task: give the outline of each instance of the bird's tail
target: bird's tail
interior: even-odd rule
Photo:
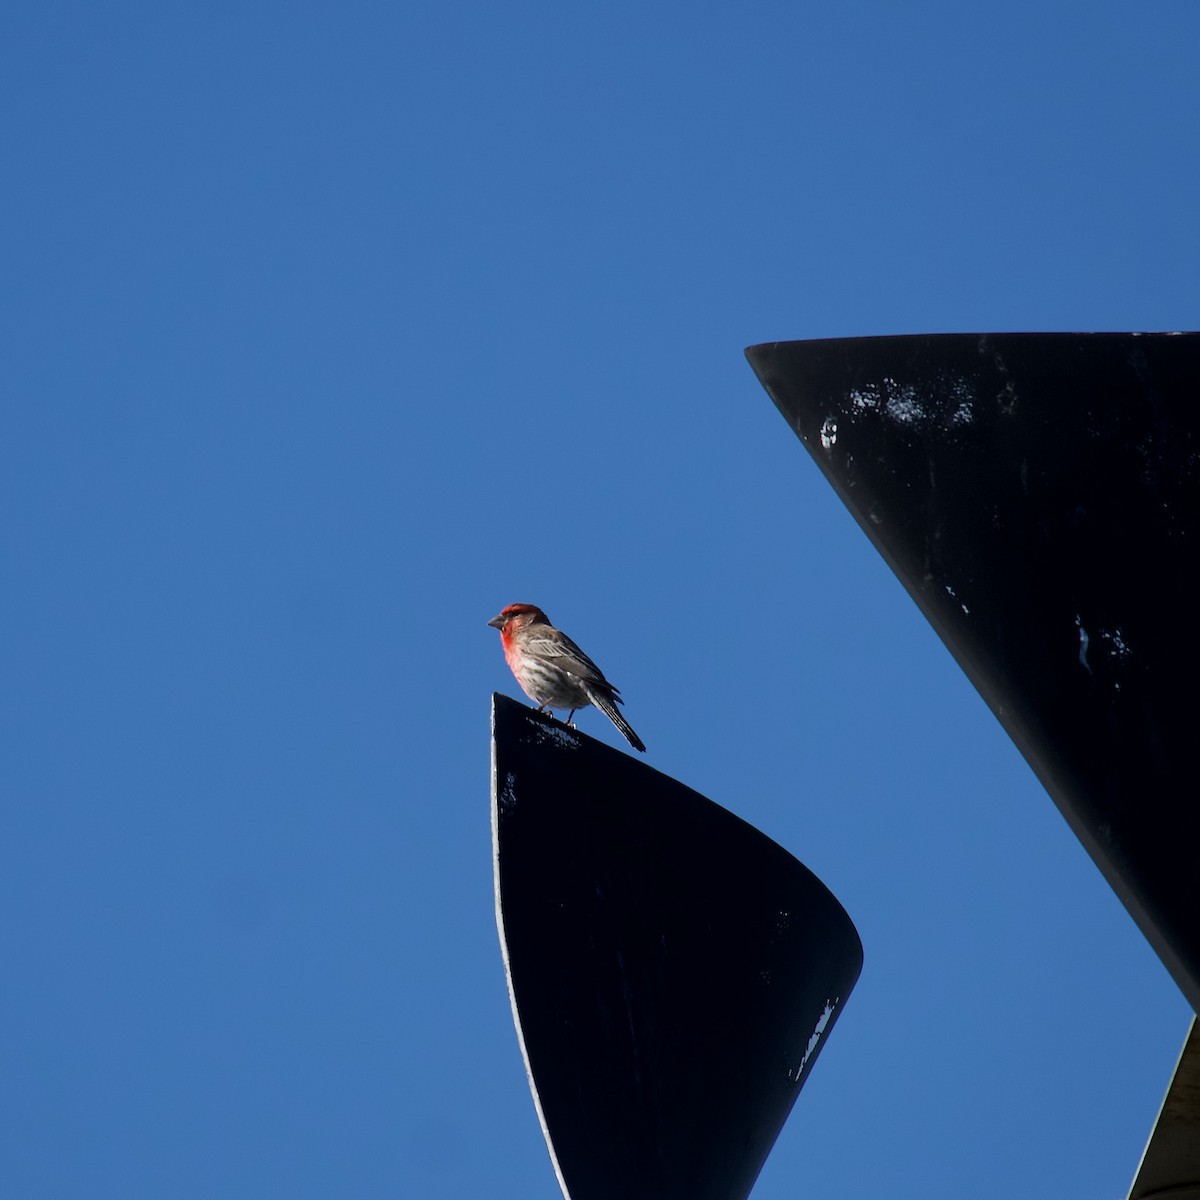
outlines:
[[[641,753],[646,751],[645,745],[617,708],[617,702],[615,697],[601,692],[597,689],[589,689],[588,693],[592,703],[599,709],[607,715],[633,748]]]

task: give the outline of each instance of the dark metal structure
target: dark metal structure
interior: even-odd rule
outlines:
[[[795,858],[750,825],[692,790],[625,754],[501,695],[493,698],[493,820],[497,915],[513,1009],[534,1097],[560,1185],[569,1200],[745,1200],[862,967],[862,945],[846,912],[822,883]]]
[[[772,343],[746,350],[752,368],[819,467],[1005,727],[1195,1009],[1200,1007],[1200,787],[1197,781],[1197,681],[1200,676],[1200,334],[937,335]]]
[[[1129,1194],[1129,1200],[1200,1200],[1200,1027],[1194,1017],[1173,1077]]]
[[[1194,1007],[1200,1007],[1200,793],[1194,764],[1200,666],[1200,335],[1008,334],[915,336],[776,343],[749,348],[748,360],[793,430],[994,711]],[[521,1047],[556,1172],[567,1200],[744,1200],[861,969],[862,947],[847,914],[813,874],[758,831],[683,785],[549,718],[497,695],[493,707],[493,821],[498,922]],[[1200,1195],[1195,1153],[1197,1048],[1194,1026],[1134,1186],[1133,1196]]]

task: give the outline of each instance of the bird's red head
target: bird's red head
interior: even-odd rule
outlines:
[[[539,607],[529,604],[516,603],[508,605],[496,616],[489,621],[489,625],[498,629],[504,641],[528,625],[539,623],[549,624],[548,618]]]

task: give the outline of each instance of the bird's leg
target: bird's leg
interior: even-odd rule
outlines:
[[[570,728],[575,728],[571,718],[572,718],[576,709],[572,709],[569,713],[565,723]]]

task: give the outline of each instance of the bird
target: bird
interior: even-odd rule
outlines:
[[[604,712],[636,751],[645,752],[645,745],[617,708],[622,702],[618,690],[570,637],[552,625],[544,612],[533,604],[516,603],[508,605],[487,623],[499,630],[505,659],[522,689],[542,712],[555,708],[569,710],[567,724],[576,711],[590,704]]]

